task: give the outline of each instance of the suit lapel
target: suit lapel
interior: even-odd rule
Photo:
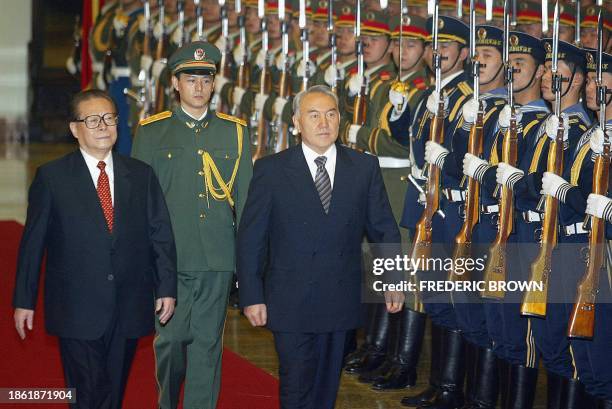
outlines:
[[[78,150],[73,154],[72,161],[72,173],[74,180],[74,188],[77,200],[85,207],[85,211],[93,220],[96,225],[105,232],[108,233],[107,226],[97,192],[94,185],[90,172],[80,151]]]
[[[113,239],[116,240],[125,222],[125,217],[127,210],[129,207],[131,187],[130,179],[128,176],[130,172],[125,165],[123,158],[119,155],[113,152],[114,182],[114,218]]]
[[[323,208],[311,174],[302,149],[301,145],[297,145],[288,157],[288,162],[285,171],[292,181],[291,185],[295,190],[297,197],[301,197],[304,198],[304,203],[313,203],[309,207],[316,209],[321,213],[323,213]]]
[[[334,215],[337,209],[343,207],[350,196],[351,176],[351,171],[352,163],[346,151],[346,148],[338,144],[336,145],[337,151],[336,164],[334,174],[334,180],[331,200],[329,214]]]

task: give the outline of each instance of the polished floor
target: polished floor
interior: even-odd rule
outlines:
[[[0,220],[15,220],[22,223],[25,221],[27,201],[27,189],[37,167],[76,148],[74,144],[30,144],[0,143]],[[245,318],[235,309],[229,309],[224,338],[225,346],[247,359],[270,374],[276,376],[278,367],[271,334],[265,329],[251,327]],[[417,385],[413,388],[394,392],[374,392],[366,385],[359,383],[355,377],[343,375],[336,409],[381,409],[400,408],[399,400],[408,393],[415,393],[426,387],[430,355],[428,339],[426,339],[419,365]],[[535,409],[543,409],[545,405],[545,376],[543,372],[539,378],[538,392]],[[425,337],[430,337],[428,331]]]

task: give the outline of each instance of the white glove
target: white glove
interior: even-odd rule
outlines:
[[[463,172],[465,175],[482,182],[482,178],[485,172],[490,166],[488,162],[468,152],[465,155],[463,161]]]
[[[247,91],[243,88],[236,86],[233,91],[232,96],[233,103],[238,106],[242,101],[243,97],[246,92]]]
[[[275,115],[278,117],[282,117],[282,115],[284,108],[288,101],[286,98],[278,97],[277,97],[274,103],[274,107],[273,107]]]
[[[407,99],[404,93],[395,90],[391,88],[390,89],[388,95],[389,101],[393,106],[396,111],[399,112],[404,110],[407,104]],[[402,105],[401,109],[399,109],[399,105]]]
[[[256,57],[256,65],[259,66],[260,69],[263,69],[266,64],[266,54],[267,54],[265,50],[261,49],[258,53]]]
[[[157,21],[153,29],[153,35],[156,40],[158,40],[161,38],[164,33],[164,27],[161,21]]]
[[[600,127],[598,126],[591,134],[589,139],[590,149],[596,154],[600,154],[603,152],[604,134]]]
[[[446,157],[449,153],[449,151],[441,145],[435,142],[431,141],[427,141],[425,145],[425,153],[424,155],[425,161],[438,167],[442,168]]]
[[[473,124],[475,121],[478,113],[479,105],[478,101],[472,98],[464,104],[462,108],[462,112],[463,118],[465,123]],[[486,108],[486,100],[480,100],[483,106],[483,110],[487,109]]]
[[[113,20],[113,26],[117,35],[117,36],[122,37],[126,28],[127,28],[128,20],[127,16],[121,15],[115,15],[114,19]]]
[[[362,87],[363,81],[363,76],[357,75],[359,74],[355,74],[350,77],[350,78],[348,82],[348,89],[349,97],[353,97],[357,95],[360,91]]]
[[[69,73],[73,75],[74,75],[77,73],[77,69],[76,65],[72,56],[70,56],[66,61],[66,68]]]
[[[226,38],[222,35],[218,37],[214,44],[222,53],[225,49],[226,45]]]
[[[602,219],[606,219],[607,221],[612,222],[612,199],[598,194],[590,193],[587,199],[586,214]]]
[[[142,55],[140,61],[140,66],[142,70],[149,71],[153,63],[153,60],[151,56],[146,55]]]
[[[255,109],[260,112],[262,112],[264,108],[265,103],[269,96],[266,94],[257,93],[255,97]]]
[[[308,65],[308,68],[309,76],[312,77],[316,71],[316,65],[313,61],[309,60],[306,60],[302,59],[299,64],[296,71],[297,75],[302,78],[306,76],[306,69]]]
[[[437,113],[438,107],[440,101],[440,97],[436,91],[433,91],[429,96],[426,103],[426,107],[429,112],[434,115]],[[445,94],[444,97],[444,111],[446,112],[448,109],[448,98]]]
[[[498,118],[498,124],[499,128],[504,129],[508,128],[510,126],[511,112],[511,108],[509,105],[505,105],[501,111]],[[516,123],[519,128],[523,115],[520,107],[515,107]]]
[[[331,66],[328,66],[324,73],[324,79],[327,84],[331,87],[333,85],[334,79],[334,75],[336,75],[336,80],[338,81],[343,79],[344,77],[344,69],[342,68],[338,68],[334,69],[333,65],[329,65]],[[337,71],[337,76],[336,74]]]
[[[159,79],[159,78],[167,63],[163,60],[155,60],[153,64],[151,73],[153,78]]]
[[[351,143],[356,144],[357,140],[357,135],[362,126],[354,124],[353,124],[349,126],[348,137],[348,142]]]
[[[551,172],[544,172],[542,180],[542,188],[540,192],[542,194],[552,196],[558,199],[563,202],[565,202],[566,193],[572,186],[571,184],[567,183],[567,181],[561,177]]]
[[[496,180],[498,184],[505,185],[511,189],[512,189],[516,182],[522,178],[524,174],[522,170],[514,167],[504,162],[499,162],[496,173]]]
[[[104,81],[104,77],[102,73],[101,72],[96,75],[96,88],[100,90],[106,90],[106,85]]]
[[[234,60],[237,64],[241,64],[244,58],[244,49],[241,44],[240,46],[235,47],[233,51],[233,56]]]
[[[552,114],[547,119],[545,125],[545,129],[546,133],[551,140],[556,140],[559,123],[559,119],[556,115]],[[569,132],[568,134],[569,129],[568,118],[566,114],[560,114],[563,120],[564,128],[563,141],[566,142],[569,137]]]
[[[215,94],[220,95],[221,92],[224,85],[228,83],[229,81],[228,79],[221,75],[219,76],[215,76],[214,83],[214,90]]]
[[[174,30],[174,31],[171,39],[172,43],[176,45],[180,44],[181,40],[182,40],[183,34],[182,30],[178,27]]]

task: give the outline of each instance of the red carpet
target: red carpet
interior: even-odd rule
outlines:
[[[63,378],[56,338],[45,334],[41,297],[35,314],[33,331],[29,332],[25,341],[20,340],[15,330],[13,321],[12,294],[17,253],[22,230],[22,226],[15,222],[0,222],[0,299],[2,300],[0,308],[0,357],[0,388],[19,387],[64,387]],[[229,350],[225,349],[223,357],[223,369],[221,395],[218,409],[278,409],[278,380]],[[152,349],[152,336],[141,339],[129,379],[124,404],[125,409],[143,409],[156,407],[156,390],[154,374],[154,361]],[[43,405],[29,405],[19,404],[18,409],[41,409]],[[66,406],[45,404],[43,408],[60,408]]]

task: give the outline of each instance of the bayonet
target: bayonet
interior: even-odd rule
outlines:
[[[179,30],[181,34],[180,37],[179,43],[177,44],[179,48],[183,46],[185,38],[185,17],[184,4],[184,0],[177,0],[177,15],[178,21],[177,30]]]
[[[580,27],[582,18],[581,17],[581,0],[575,0],[576,4],[576,15],[575,36],[575,42],[576,46],[580,47],[581,45],[581,38]]]
[[[544,33],[548,33],[549,28],[548,21],[548,0],[541,0],[541,7],[542,27],[542,32]]]
[[[299,7],[299,19],[298,23],[301,31],[302,49],[302,58],[305,65],[305,71],[303,79],[302,89],[305,90],[308,86],[308,82],[310,74],[309,69],[310,52],[308,29],[307,25],[306,6],[305,0],[300,0]]]
[[[328,8],[327,29],[329,38],[329,44],[331,51],[331,65],[333,69],[332,87],[331,87],[334,92],[337,92],[337,84],[339,76],[337,64],[337,40],[334,28],[333,13],[333,1],[330,1]]]
[[[197,29],[196,33],[198,41],[203,41],[204,39],[203,37],[204,23],[202,11],[202,6],[201,4],[202,0],[193,0],[196,7],[196,19]]]

